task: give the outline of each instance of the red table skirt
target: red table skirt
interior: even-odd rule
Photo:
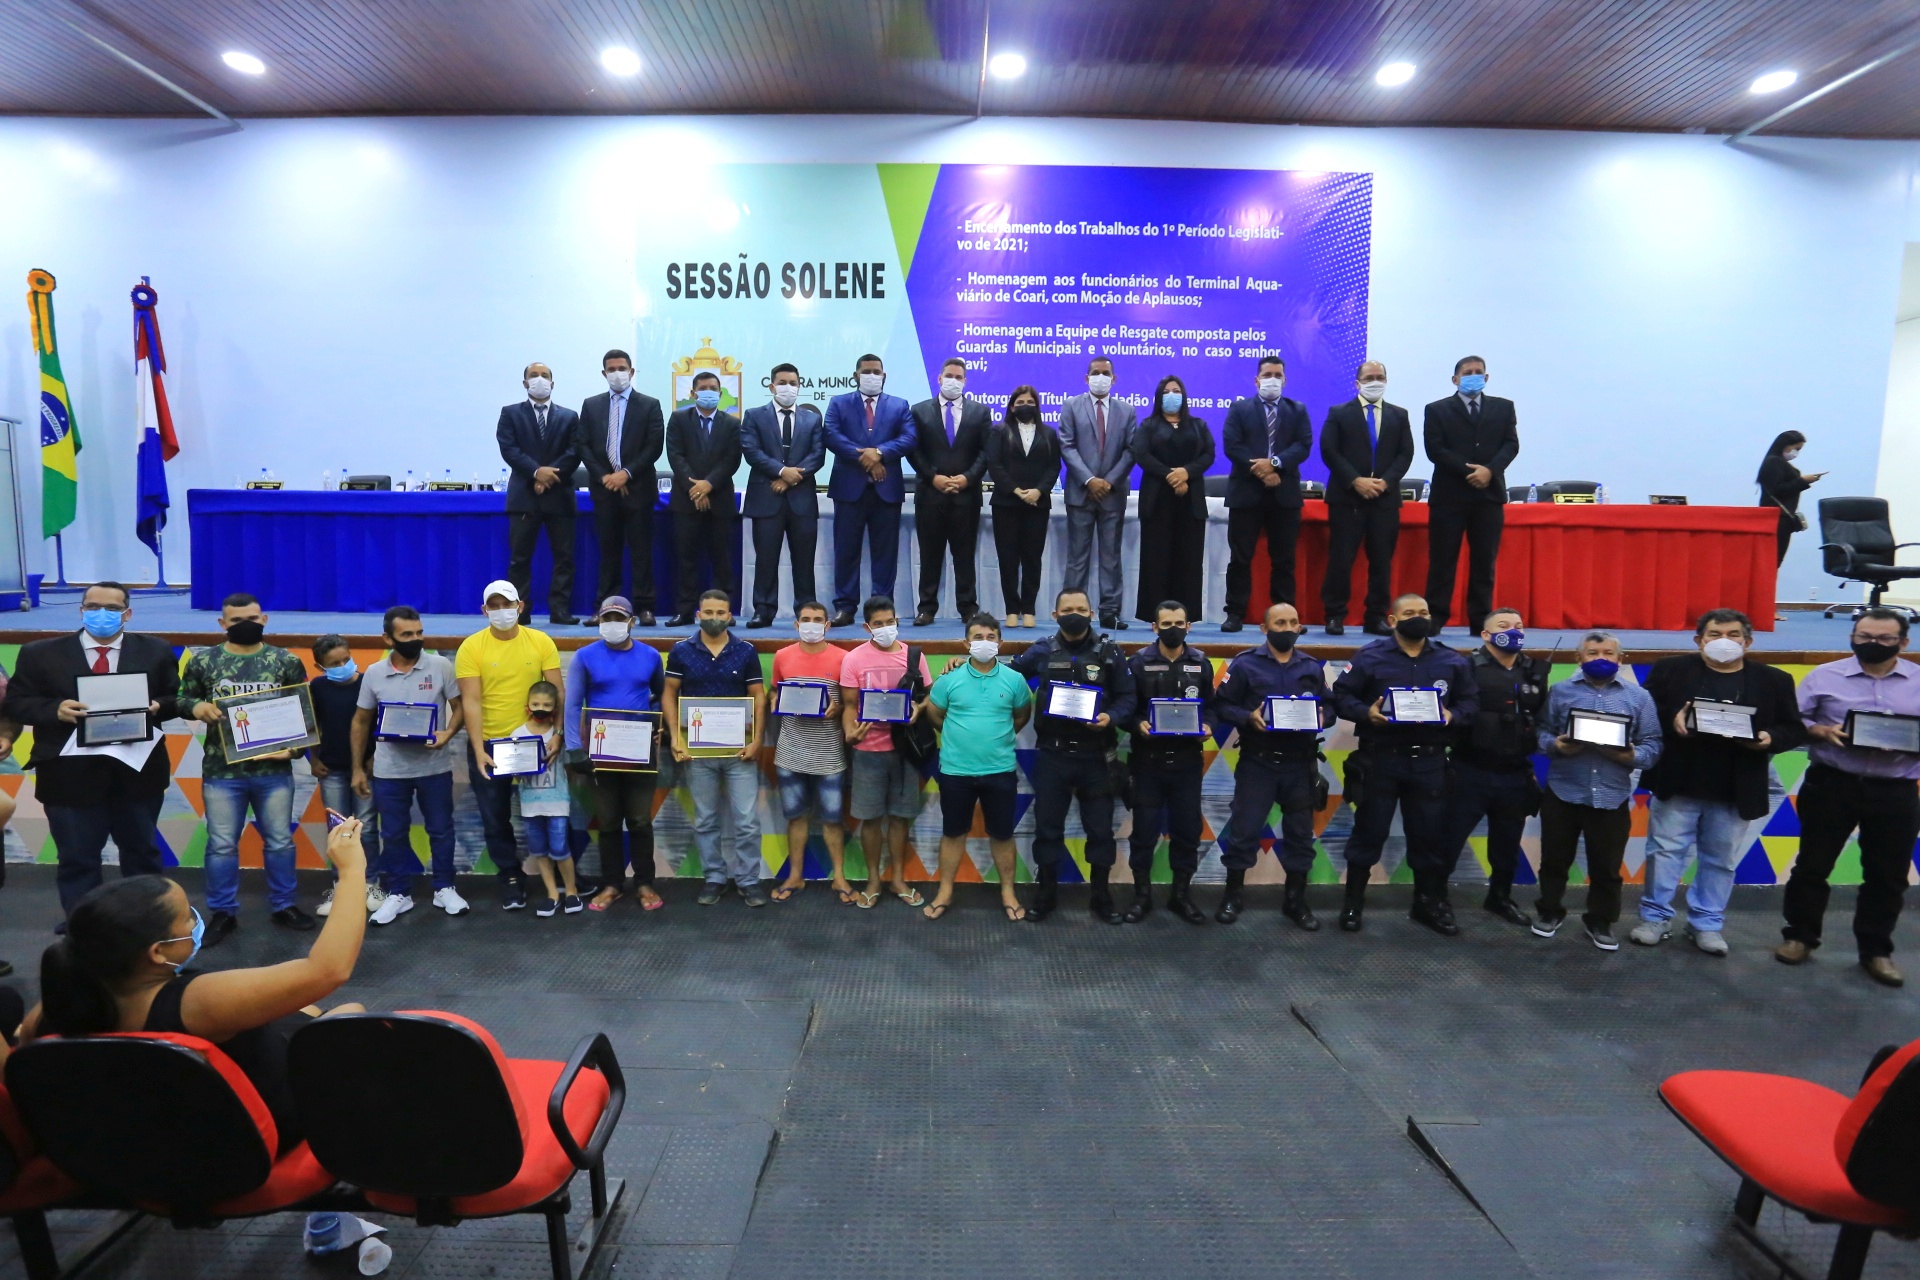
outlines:
[[[1769,508],[1540,503],[1507,505],[1494,592],[1495,604],[1521,609],[1529,629],[1598,628],[1692,631],[1701,613],[1718,606],[1744,610],[1762,631],[1774,628],[1777,513]],[[1298,606],[1307,622],[1324,622],[1320,593],[1328,552],[1327,505],[1306,501],[1296,561]],[[1425,591],[1428,555],[1428,504],[1403,504],[1393,575],[1393,593]],[[1263,540],[1254,569],[1254,604],[1248,620],[1258,622],[1268,602],[1266,548]],[[1364,553],[1356,561],[1347,622],[1358,622],[1366,591]],[[1452,624],[1465,623],[1466,553],[1464,542],[1450,611]]]

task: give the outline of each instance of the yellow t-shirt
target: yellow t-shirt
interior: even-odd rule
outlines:
[[[527,695],[532,685],[545,678],[544,672],[561,667],[556,645],[546,634],[522,625],[510,640],[501,641],[489,626],[471,635],[460,644],[454,666],[456,679],[477,678],[481,681],[482,731],[488,739],[511,736],[525,721]]]

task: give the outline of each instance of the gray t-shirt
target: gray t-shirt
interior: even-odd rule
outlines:
[[[378,729],[378,702],[426,704],[437,706],[436,724],[442,732],[449,726],[449,700],[459,696],[452,661],[435,653],[423,653],[415,665],[404,673],[395,670],[390,656],[373,663],[362,678],[357,708],[374,712]],[[428,777],[453,771],[455,748],[452,743],[437,750],[419,742],[376,741],[373,777],[394,779]]]

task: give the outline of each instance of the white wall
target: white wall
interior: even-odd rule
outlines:
[[[1902,282],[1894,321],[1880,450],[1876,495],[1889,499],[1889,512],[1897,540],[1920,541],[1920,490],[1915,483],[1920,477],[1920,242],[1905,245]],[[1886,598],[1920,606],[1920,590],[1911,582],[1897,584]],[[1920,563],[1911,550],[1900,554],[1900,563]]]
[[[1831,470],[1820,494],[1873,491],[1903,243],[1920,237],[1911,191],[1920,145],[1768,139],[1738,150],[1706,137],[1454,130],[1338,129],[1113,121],[851,117],[277,120],[223,135],[196,121],[0,120],[0,276],[22,296],[27,269],[54,270],[66,370],[84,437],[80,518],[68,539],[68,576],[151,580],[152,559],[132,537],[133,459],[128,290],[143,272],[158,286],[184,454],[169,470],[176,502],[169,576],[185,576],[184,492],[268,467],[305,488],[325,469],[497,471],[490,430],[528,358],[553,362],[563,403],[591,393],[599,352],[634,333],[635,210],[645,202],[691,200],[701,165],[717,161],[974,161],[1371,170],[1376,174],[1371,349],[1391,366],[1394,401],[1414,406],[1445,393],[1452,360],[1470,351],[1489,357],[1495,390],[1519,401],[1524,448],[1513,479],[1602,478],[1621,500],[1681,491],[1697,502],[1753,502],[1752,476],[1767,441],[1790,425],[1810,435],[1803,467]],[[33,421],[37,390],[24,306],[0,304],[0,414]],[[1808,538],[1800,538],[1782,579],[1783,598],[1832,597]],[[28,473],[29,528],[37,530],[37,472]]]

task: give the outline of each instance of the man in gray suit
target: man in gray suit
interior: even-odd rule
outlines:
[[[816,599],[814,566],[818,521],[817,474],[826,457],[822,414],[814,405],[798,403],[801,379],[794,364],[776,364],[770,376],[772,403],[747,410],[742,423],[742,451],[751,472],[741,512],[752,521],[756,566],[750,629],[770,627],[778,608],[779,559],[783,539],[791,554],[795,605]]]
[[[1062,455],[1068,472],[1064,487],[1068,518],[1068,556],[1064,587],[1093,594],[1089,580],[1090,562],[1096,538],[1099,552],[1099,618],[1103,629],[1126,629],[1127,623],[1121,616],[1123,590],[1121,552],[1130,475],[1134,465],[1130,444],[1138,422],[1134,407],[1110,396],[1113,379],[1113,363],[1103,356],[1090,361],[1087,378],[1088,391],[1064,402],[1059,429]]]

